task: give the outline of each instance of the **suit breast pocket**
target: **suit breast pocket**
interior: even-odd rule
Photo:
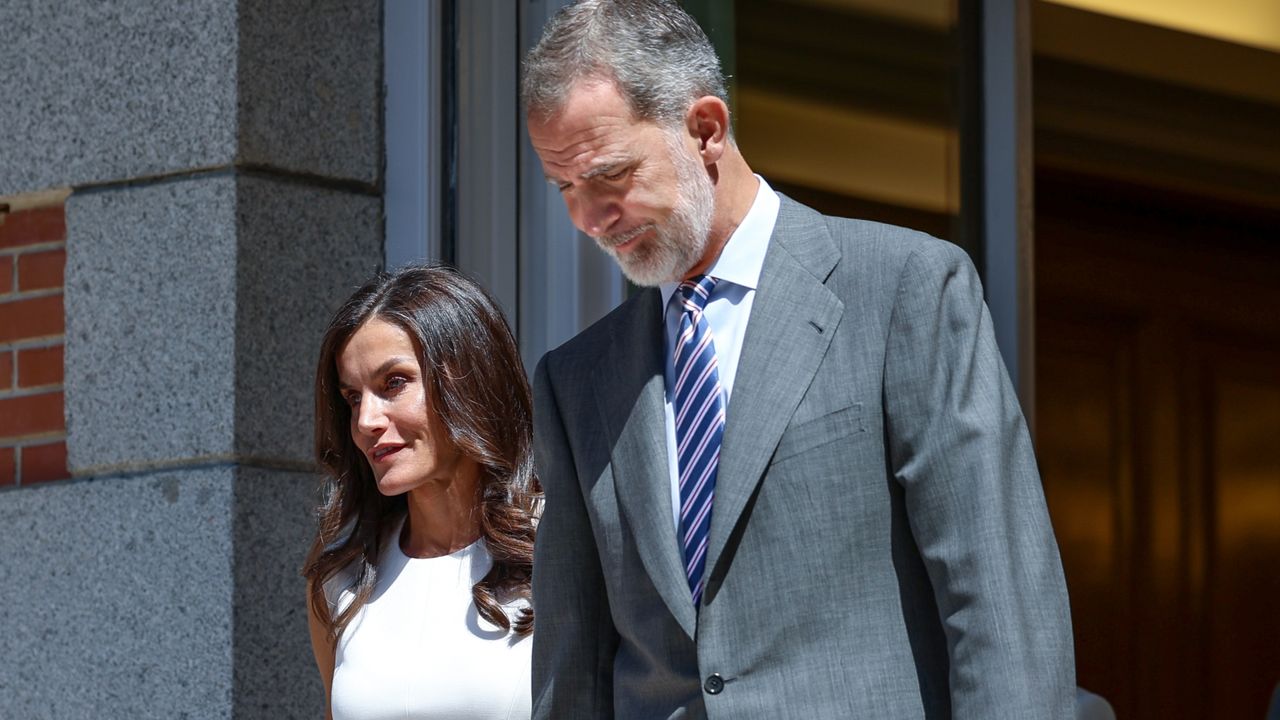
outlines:
[[[843,408],[789,427],[784,432],[775,451],[772,464],[836,441],[866,432],[862,403],[853,403]]]

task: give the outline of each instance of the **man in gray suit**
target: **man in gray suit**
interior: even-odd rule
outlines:
[[[586,0],[560,11],[526,60],[522,86],[531,140],[549,180],[558,186],[573,218],[644,290],[539,363],[535,381],[535,447],[546,498],[534,559],[534,718],[632,718],[1071,718],[1074,675],[1069,613],[1062,572],[1025,424],[996,347],[978,279],[965,254],[954,246],[902,228],[825,216],[773,192],[748,166],[732,139],[723,78],[709,41],[676,3],[662,0]]]

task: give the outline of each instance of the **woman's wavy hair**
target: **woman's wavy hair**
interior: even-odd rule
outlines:
[[[319,510],[319,530],[304,566],[311,608],[326,627],[333,643],[374,591],[383,542],[399,542],[387,536],[390,528],[408,513],[406,496],[385,497],[378,491],[369,464],[352,439],[350,410],[339,390],[337,359],[351,336],[374,317],[403,328],[415,346],[430,407],[446,429],[450,440],[482,469],[478,501],[480,532],[493,559],[492,569],[473,587],[473,600],[480,615],[496,626],[511,630],[512,624],[500,604],[519,598],[529,599],[536,514],[542,497],[532,458],[530,391],[515,340],[496,301],[477,284],[448,265],[422,264],[375,276],[352,295],[336,313],[324,336],[316,376],[316,458],[328,476],[326,500]],[[333,617],[324,593],[324,585],[345,568],[352,568],[354,600]],[[533,629],[533,610],[527,606],[515,619],[514,632],[526,637]]]

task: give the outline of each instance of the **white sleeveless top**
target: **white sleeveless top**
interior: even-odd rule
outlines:
[[[483,539],[450,555],[423,559],[406,557],[399,546],[400,527],[396,528],[379,559],[376,587],[369,600],[342,633],[337,646],[330,704],[334,720],[371,720],[419,718],[438,720],[527,720],[531,713],[530,674],[532,637],[519,638],[481,618],[472,600],[472,586],[487,573],[493,564]],[[334,614],[349,604],[353,595],[346,589],[335,591],[326,585],[326,595]],[[343,588],[352,580],[346,572],[334,577],[335,587]],[[514,620],[525,602],[508,606],[508,616]]]

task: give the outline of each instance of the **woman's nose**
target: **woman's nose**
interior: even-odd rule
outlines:
[[[371,394],[366,394],[361,400],[357,409],[356,427],[362,434],[371,435],[377,435],[386,429],[386,416],[379,399]]]

